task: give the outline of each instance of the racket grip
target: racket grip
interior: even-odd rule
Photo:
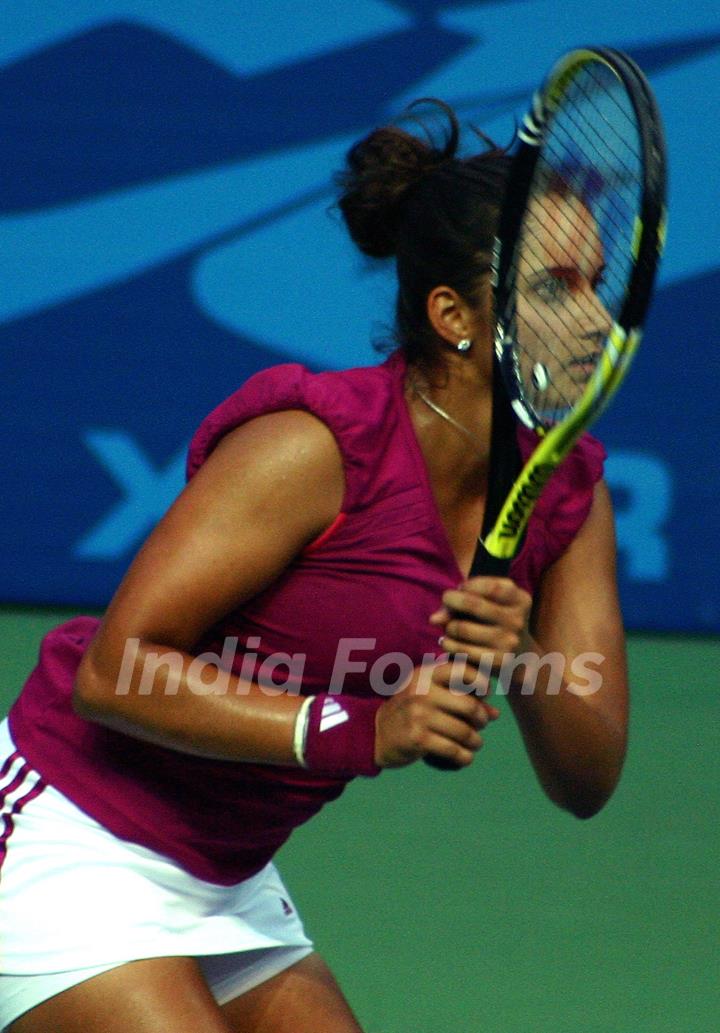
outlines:
[[[446,758],[430,754],[423,758],[426,765],[441,771],[455,771],[462,770],[464,766]]]
[[[482,542],[478,540],[477,546],[471,570],[469,576],[476,576],[480,574],[488,576],[508,577],[512,559],[495,557],[486,550]],[[423,759],[428,766],[441,771],[461,771],[464,766],[446,758],[430,754]]]

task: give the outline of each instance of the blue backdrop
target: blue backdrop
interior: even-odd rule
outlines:
[[[392,282],[388,273],[372,271],[356,256],[331,211],[330,177],[351,142],[419,96],[439,95],[500,142],[506,142],[535,85],[563,50],[589,41],[626,49],[642,64],[655,88],[666,122],[671,162],[670,241],[644,344],[624,389],[598,429],[609,450],[607,474],[616,501],[624,609],[630,627],[720,631],[717,372],[716,337],[720,283],[720,150],[706,127],[715,125],[720,104],[720,16],[715,5],[599,0],[585,6],[542,0],[504,2],[337,0],[196,3],[192,0],[15,0],[0,13],[0,178],[0,326],[2,469],[0,598],[6,601],[95,605],[107,601],[137,547],[180,488],[186,442],[202,416],[252,372],[275,362],[298,359],[315,368],[376,361],[370,341],[392,317]]]

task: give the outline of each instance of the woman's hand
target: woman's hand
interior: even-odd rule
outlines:
[[[466,767],[484,743],[478,731],[499,716],[499,711],[483,699],[489,688],[489,679],[473,665],[458,657],[454,662],[441,657],[437,662],[416,667],[408,683],[380,707],[376,716],[376,737],[375,760],[379,767],[401,767],[430,755],[443,758],[456,767]]]
[[[504,660],[508,655],[519,655],[533,649],[534,645],[528,630],[532,597],[508,578],[488,577],[475,577],[444,593],[442,598],[443,606],[431,616],[430,621],[444,629],[439,643],[449,654],[466,654],[471,664],[497,675],[500,671]]]

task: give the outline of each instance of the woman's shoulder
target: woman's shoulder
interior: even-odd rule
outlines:
[[[340,447],[346,467],[362,468],[368,465],[377,453],[381,438],[392,431],[392,415],[395,399],[393,363],[392,359],[379,365],[318,372],[312,371],[297,362],[273,366],[255,373],[238,389],[221,402],[202,422],[192,438],[187,458],[187,476],[191,478],[226,434],[257,417],[289,410],[305,411],[315,416],[328,426]]]

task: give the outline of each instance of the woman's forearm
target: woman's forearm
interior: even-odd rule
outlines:
[[[297,765],[293,747],[295,721],[304,697],[284,692],[270,693],[259,686],[208,664],[198,664],[198,658],[180,650],[144,641],[129,642],[120,665],[101,666],[90,648],[79,669],[74,692],[74,708],[80,716],[137,738],[180,751],[217,759]]]
[[[524,740],[527,751],[543,789],[551,800],[580,818],[588,818],[598,812],[607,801],[618,783],[626,751],[626,721],[624,715],[613,713],[592,695],[582,695],[570,687],[565,677],[558,678],[547,665],[517,670],[507,689],[511,706]],[[539,646],[535,652],[541,655]]]

